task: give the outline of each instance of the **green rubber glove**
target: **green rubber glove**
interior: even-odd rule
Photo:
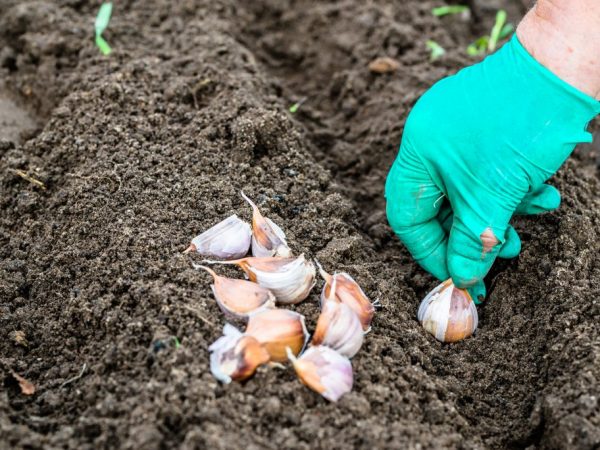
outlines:
[[[558,208],[561,196],[556,189],[543,183],[557,171],[578,143],[591,142],[592,136],[586,130],[589,121],[600,112],[600,102],[564,82],[534,59],[522,46],[515,36],[498,51],[484,60],[436,83],[416,104],[407,119],[398,156],[389,173],[386,184],[387,214],[391,227],[422,267],[441,280],[451,277],[457,286],[469,289],[475,301],[480,303],[485,297],[485,287],[482,281],[497,256],[509,258],[517,256],[521,247],[520,239],[509,223],[513,214],[535,214]]]

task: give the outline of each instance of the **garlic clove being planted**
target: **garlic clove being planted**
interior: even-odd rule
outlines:
[[[358,316],[350,307],[345,304],[329,300],[323,305],[321,314],[318,319],[315,331],[312,338],[311,345],[317,346],[322,345],[329,347],[335,350],[346,357],[351,358],[356,354],[362,345],[364,338],[364,332]]]
[[[269,355],[266,349],[253,337],[244,335],[238,330],[230,324],[226,324],[223,329],[223,336],[218,339],[209,347],[210,355],[210,366],[212,374],[220,381],[227,384],[233,380],[240,381],[249,378],[255,371],[259,365],[266,364],[269,360]]]
[[[310,388],[320,394],[329,401],[336,402],[345,394],[351,391],[353,383],[353,376],[352,367],[349,359],[329,347],[321,346],[315,346],[307,349],[300,357],[296,358],[290,350],[287,357],[292,361],[295,371],[302,382]]]
[[[252,254],[256,257],[267,257],[271,256],[290,257],[291,251],[287,244],[284,232],[274,223],[269,219],[264,217],[254,202],[245,195],[242,190],[241,194],[244,199],[249,203],[253,210],[252,233]]]
[[[364,292],[352,277],[346,273],[335,273],[333,276],[324,271],[321,265],[317,263],[321,275],[326,282],[321,293],[321,306],[323,307],[327,300],[331,300],[343,303],[350,307],[358,316],[362,324],[363,330],[368,331],[375,312],[375,308]]]
[[[195,252],[195,251],[203,255],[228,260],[241,258],[247,254],[251,244],[252,233],[250,225],[238,218],[237,215],[232,215],[194,238],[189,246],[183,253]]]
[[[262,344],[270,356],[270,360],[276,362],[283,362],[287,360],[287,355],[286,348],[290,348],[293,354],[296,355],[302,351],[308,341],[309,335],[305,325],[305,318],[300,314],[289,310],[281,309],[269,309],[255,312],[249,316],[248,324],[244,335],[255,338],[258,342]]]
[[[194,264],[194,268],[205,270],[212,275],[214,282],[211,287],[217,303],[226,316],[236,319],[246,320],[249,314],[260,309],[275,307],[275,296],[267,289],[255,283],[245,280],[233,279],[217,275],[213,270],[205,266]]]
[[[418,312],[418,319],[424,328],[438,340],[449,343],[461,340],[472,335],[478,326],[478,315],[476,307],[468,292],[463,289],[456,288],[450,279],[439,285],[426,296],[421,303]]]
[[[305,259],[303,254],[296,258],[264,257],[249,257],[233,261],[205,261],[206,263],[229,264],[235,264],[244,270],[249,279],[268,289],[273,293],[280,304],[292,304],[299,303],[307,297],[315,283],[316,270],[312,262]]]

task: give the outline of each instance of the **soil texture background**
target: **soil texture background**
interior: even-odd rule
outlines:
[[[534,218],[518,218],[513,221],[524,242],[520,257],[497,263],[487,280],[490,296],[480,310],[480,327],[475,337],[454,345],[441,345],[422,330],[415,318],[419,301],[437,282],[415,264],[387,227],[382,186],[400,141],[404,120],[417,98],[438,79],[476,61],[465,55],[465,46],[491,28],[497,8],[506,8],[513,23],[525,12],[525,2],[474,2],[472,19],[432,17],[432,1],[184,0],[117,1],[105,37],[115,51],[104,58],[93,44],[93,21],[100,3],[83,0],[37,1],[0,0],[0,88],[32,118],[18,138],[14,131],[0,134],[0,448],[138,449],[333,448],[593,449],[600,447],[600,240],[600,187],[596,163],[598,147],[581,147],[551,182],[561,190],[564,199],[559,211]],[[249,220],[251,211],[238,193],[243,189],[287,234],[294,251],[318,259],[328,270],[348,271],[381,306],[361,352],[353,359],[356,387],[338,403],[332,405],[301,385],[291,369],[262,369],[244,384],[220,385],[209,372],[207,347],[220,335],[224,320],[210,292],[208,275],[192,269],[192,258],[181,253],[193,236],[234,212]],[[397,72],[378,76],[366,67],[377,56],[389,56],[401,62]],[[312,328],[317,320],[319,284],[308,299],[297,307]],[[425,40],[437,40],[448,53],[431,63]],[[22,394],[14,372],[35,384],[36,392],[29,397]],[[21,171],[44,183],[45,190],[16,174]],[[302,98],[304,102],[294,115],[287,108]],[[240,277],[233,267],[219,272]]]

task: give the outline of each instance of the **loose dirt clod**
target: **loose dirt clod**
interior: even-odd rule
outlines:
[[[16,345],[21,346],[27,348],[29,345],[25,332],[21,330],[17,330],[10,333],[10,336]]]
[[[34,384],[14,371],[10,372],[13,377],[18,383],[22,394],[25,395],[29,396],[34,394],[36,390]]]
[[[400,63],[396,60],[392,58],[388,57],[378,57],[369,63],[369,70],[372,72],[382,74],[389,73],[397,71],[400,67]]]

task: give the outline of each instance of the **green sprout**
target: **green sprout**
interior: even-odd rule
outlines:
[[[175,335],[173,338],[175,346],[176,349],[180,348],[181,345],[179,340]]]
[[[426,43],[427,48],[431,51],[431,55],[430,57],[431,61],[434,61],[439,58],[443,56],[446,52],[444,48],[442,47],[436,42],[432,40],[428,40]]]
[[[488,47],[489,43],[489,36],[482,36],[473,43],[468,46],[467,51],[468,55],[473,56],[477,56],[481,55],[485,53]]]
[[[488,51],[491,52],[495,50],[502,30],[506,24],[507,15],[505,10],[499,10],[496,15],[496,21],[493,27],[491,32],[490,37],[488,44]]]
[[[514,30],[514,26],[512,23],[508,23],[503,26],[500,32],[499,36],[499,40],[501,40],[507,37],[513,33],[515,29]]]
[[[443,6],[434,8],[430,11],[434,16],[439,17],[450,15],[465,13],[469,11],[469,7],[464,5],[451,5],[449,6]]]
[[[496,49],[498,42],[509,36],[514,31],[514,27],[511,23],[506,23],[507,17],[507,13],[503,10],[499,10],[496,15],[496,20],[489,36],[483,36],[479,38],[474,42],[468,46],[467,51],[468,55],[473,56],[480,56],[488,52],[492,52]]]
[[[95,20],[95,42],[97,46],[100,50],[103,55],[109,55],[112,50],[108,43],[103,39],[102,34],[108,26],[111,17],[112,9],[112,2],[102,3]]]
[[[304,98],[303,98],[299,101],[295,103],[291,106],[289,108],[289,112],[293,114],[297,112],[301,105],[306,101],[306,97]]]

